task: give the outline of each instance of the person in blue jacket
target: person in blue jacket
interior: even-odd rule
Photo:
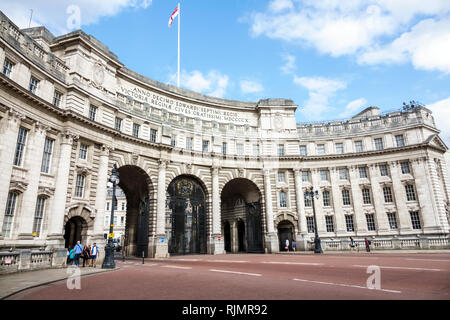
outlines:
[[[79,267],[79,259],[83,250],[83,247],[80,243],[80,241],[77,241],[77,243],[74,248],[74,252],[75,256],[74,259],[76,267]]]

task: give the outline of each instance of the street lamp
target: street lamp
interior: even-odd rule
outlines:
[[[119,174],[116,163],[114,165],[109,180],[112,184],[112,201],[110,223],[110,228],[109,232],[107,245],[105,247],[105,257],[101,268],[115,268],[114,255],[113,235],[114,219],[114,211],[116,200],[115,191],[116,185],[118,185],[120,180],[119,179]]]
[[[319,198],[319,192],[317,191],[313,191],[313,190],[312,186],[310,190],[305,192],[306,199],[311,200],[312,202],[314,218],[314,224],[315,234],[314,245],[315,243],[314,249],[314,253],[323,253],[321,246],[321,241],[318,234],[316,218],[315,205],[314,198],[320,199]]]

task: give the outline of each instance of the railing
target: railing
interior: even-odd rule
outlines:
[[[393,248],[393,244],[392,240],[373,240],[372,243],[373,248],[376,249],[391,249]]]
[[[0,252],[0,273],[7,273],[14,272],[18,271],[19,267],[19,261],[20,253],[18,252]]]
[[[40,252],[42,251],[38,252],[32,252],[31,255],[31,269],[47,268],[51,267],[52,261],[53,252],[49,251]]]
[[[404,239],[406,240],[401,240],[401,248],[408,248],[412,247],[419,248],[420,246],[420,240],[418,239]]]
[[[430,247],[447,247],[447,249],[450,245],[450,239],[448,238],[439,238],[437,239],[428,239],[428,243]]]
[[[0,274],[4,274],[28,270],[33,270],[47,268],[58,268],[66,266],[67,250],[63,248],[64,249],[55,249],[55,251],[32,251],[29,249],[24,249],[11,252],[0,252]]]

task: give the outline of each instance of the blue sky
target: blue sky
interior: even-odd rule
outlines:
[[[235,100],[254,101],[270,97],[291,99],[300,106],[296,114],[297,122],[315,121],[348,118],[370,105],[378,106],[383,111],[401,108],[403,101],[417,100],[431,108],[446,140],[449,136],[450,120],[450,0],[326,0],[322,1],[310,0],[181,0],[181,51],[182,87],[206,94]],[[177,56],[177,17],[170,29],[167,20],[179,1],[157,0],[119,0],[97,1],[80,0],[62,1],[1,0],[0,9],[21,27],[28,27],[31,8],[33,12],[32,26],[45,25],[57,36],[79,27],[107,45],[127,67],[160,82],[176,84]],[[79,21],[70,25],[68,21],[73,13],[72,4],[79,8]]]

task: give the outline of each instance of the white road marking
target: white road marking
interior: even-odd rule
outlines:
[[[199,259],[195,259],[181,258],[177,258],[175,259],[171,259],[174,261],[202,261]]]
[[[412,270],[429,271],[441,271],[441,269],[437,269],[423,268],[405,267],[401,267],[385,266],[378,266],[378,267],[386,269],[397,269]],[[362,267],[366,268],[370,266],[366,265],[352,265],[355,267]]]
[[[176,266],[169,265],[165,265],[161,267],[171,268],[182,269],[192,269],[192,267],[188,267]]]
[[[381,289],[372,289],[366,288],[368,287],[354,285],[344,284],[333,283],[320,281],[309,280],[293,278],[295,279],[292,280],[297,281],[308,282],[312,283],[328,285],[339,286],[357,288],[371,290],[381,291],[393,293],[400,293],[402,292],[397,290]]]
[[[248,261],[231,260],[206,260],[204,261],[211,262],[217,262],[232,263],[247,263]]]
[[[278,264],[295,265],[325,265],[322,263],[315,263],[299,262],[262,262],[260,263],[271,264]]]
[[[262,274],[249,273],[243,272],[231,271],[225,270],[209,269],[209,271],[215,272],[219,272],[228,273],[237,274],[253,276],[262,276]]]
[[[426,262],[431,261],[446,262],[450,263],[450,260],[446,260],[432,259],[423,259],[411,258],[407,258],[404,260],[409,260],[422,261]]]
[[[142,264],[137,263],[134,265],[139,266],[153,266],[160,265],[155,263],[149,264],[144,264],[140,263]]]

